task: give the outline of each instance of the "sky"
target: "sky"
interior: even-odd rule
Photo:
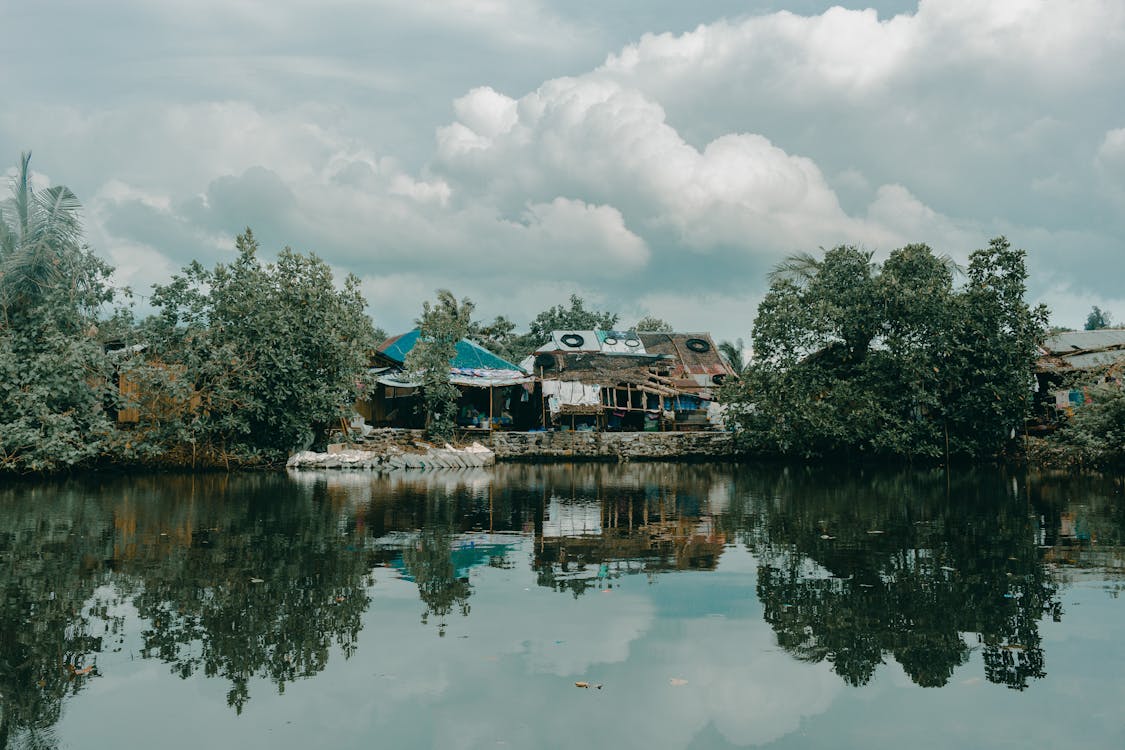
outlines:
[[[235,234],[250,226],[269,257],[283,246],[320,255],[339,273],[360,276],[374,322],[391,332],[406,330],[438,287],[475,300],[480,319],[506,314],[522,328],[536,313],[577,293],[630,325],[650,313],[683,330],[711,330],[717,338],[747,337],[771,267],[789,254],[848,243],[866,247],[879,259],[906,243],[922,242],[961,261],[1000,233],[1028,252],[1029,301],[1049,304],[1053,324],[1079,328],[1095,303],[1125,321],[1122,262],[1125,227],[1125,4],[1118,0],[924,0],[909,2],[602,0],[126,0],[0,0],[6,49],[0,80],[8,99],[0,118],[0,172],[30,149],[39,181],[69,185],[84,203],[88,243],[116,268],[116,282],[143,295],[195,258],[208,265],[232,258]]]

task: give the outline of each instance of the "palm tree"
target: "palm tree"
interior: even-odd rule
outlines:
[[[790,280],[800,283],[807,282],[816,276],[822,266],[822,261],[806,251],[799,251],[788,256],[776,265],[770,272],[768,276],[770,282],[774,283],[784,280]]]
[[[31,183],[29,165],[31,156],[30,152],[21,154],[19,169],[11,184],[11,197],[0,203],[0,312],[6,320],[16,309],[27,309],[42,301],[50,290],[60,289],[74,270],[74,262],[80,254],[82,228],[79,214],[81,206],[73,192],[65,186],[54,186],[40,192],[35,191]]]
[[[723,341],[718,344],[718,348],[720,353],[735,372],[737,374],[742,375],[745,371],[748,364],[744,359],[743,353],[745,346],[742,338],[738,338],[735,342]]]

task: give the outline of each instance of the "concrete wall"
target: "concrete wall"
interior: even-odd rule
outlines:
[[[598,432],[566,431],[562,432],[495,432],[481,442],[492,448],[498,461],[557,459],[633,460],[727,459],[735,457],[736,451],[732,434],[727,432]]]

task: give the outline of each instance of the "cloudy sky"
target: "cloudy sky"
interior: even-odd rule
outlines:
[[[1029,251],[1032,298],[1050,304],[1055,324],[1079,326],[1093,303],[1125,320],[1122,255],[1125,232],[1125,4],[1118,0],[953,0],[822,2],[815,0],[408,0],[39,0],[31,4],[0,0],[6,49],[0,77],[8,102],[0,112],[0,164],[15,164],[20,150],[33,150],[36,171],[75,190],[86,205],[89,241],[118,268],[118,280],[142,293],[194,258],[209,264],[231,256],[234,235],[249,224],[271,253],[283,245],[314,252],[363,280],[375,321],[391,331],[405,328],[439,286],[476,300],[482,318],[504,313],[520,324],[574,292],[620,314],[625,325],[650,312],[683,329],[710,329],[719,337],[747,336],[769,267],[789,253],[852,242],[884,254],[908,242],[924,242],[961,260],[999,233]]]

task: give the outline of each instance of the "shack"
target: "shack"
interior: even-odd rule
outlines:
[[[1125,377],[1125,329],[1101,329],[1088,331],[1068,331],[1051,334],[1041,343],[1036,368],[1036,389],[1039,393],[1037,418],[1049,422],[1071,414],[1089,400],[1089,388],[1101,385],[1121,386]]]
[[[507,361],[468,339],[461,339],[456,346],[456,356],[450,364],[450,380],[460,391],[457,425],[467,430],[526,429],[536,423],[539,411],[532,398],[535,388],[534,379],[518,365]],[[371,372],[374,387],[355,404],[356,411],[370,426],[420,428],[424,426],[424,417],[420,409],[421,395],[419,384],[405,370],[404,363],[407,355],[418,342],[419,330],[415,329],[385,340],[373,355]]]
[[[719,352],[709,333],[679,333],[591,330],[560,330],[523,362],[521,367],[537,376],[543,412],[542,424],[574,429],[605,430],[695,430],[715,428],[720,419],[718,389],[726,379],[737,375]]]

